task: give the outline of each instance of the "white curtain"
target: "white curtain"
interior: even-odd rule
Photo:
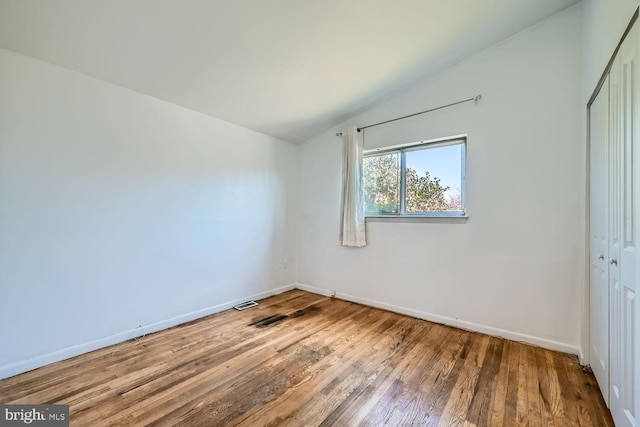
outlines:
[[[360,133],[358,132],[357,127],[353,126],[342,131],[343,143],[342,193],[339,243],[343,246],[356,247],[366,246],[364,210],[363,175],[363,141]]]

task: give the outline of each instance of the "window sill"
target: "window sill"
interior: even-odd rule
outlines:
[[[459,215],[453,216],[449,215],[417,216],[419,215],[411,216],[396,216],[389,215],[385,216],[369,216],[365,217],[365,222],[394,222],[405,223],[403,222],[412,223],[420,222],[429,223],[466,223],[469,217],[466,215]]]

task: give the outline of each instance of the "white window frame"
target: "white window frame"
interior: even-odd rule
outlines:
[[[392,219],[390,220],[399,219],[445,219],[467,218],[466,207],[466,155],[467,135],[458,135],[448,137],[421,141],[367,150],[364,151],[364,157],[372,157],[385,154],[400,153],[400,206],[399,213],[395,214],[365,214],[365,219]],[[451,145],[461,145],[461,189],[460,187],[462,211],[444,212],[406,213],[406,152],[431,149]]]

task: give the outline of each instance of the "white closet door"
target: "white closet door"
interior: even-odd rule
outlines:
[[[605,401],[608,406],[609,386],[609,286],[608,273],[609,261],[608,244],[608,161],[609,117],[609,80],[608,77],[590,108],[590,270],[590,354],[591,366]]]
[[[638,32],[637,24],[627,37],[622,45],[615,63],[610,74],[611,105],[610,126],[610,227],[610,266],[609,271],[611,292],[610,313],[610,364],[611,368],[610,385],[610,407],[616,425],[620,427],[636,426],[635,393],[634,386],[636,355],[635,343],[636,305],[636,228],[638,212],[636,208],[637,190],[635,172],[638,147],[634,146],[638,135],[638,87],[640,83],[637,56]]]
[[[621,295],[619,262],[621,249],[620,239],[621,229],[620,224],[622,191],[621,190],[621,175],[622,151],[620,145],[620,101],[621,97],[619,57],[617,57],[611,70],[610,74],[609,141],[608,155],[609,159],[609,228],[608,232],[609,238],[609,284],[610,298],[609,311],[610,339],[609,343],[610,359],[610,392],[609,401],[612,414],[619,409],[620,401],[621,368],[620,364],[621,354],[621,320],[620,311]]]

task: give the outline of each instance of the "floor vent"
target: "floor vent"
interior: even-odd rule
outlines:
[[[248,302],[244,302],[233,307],[234,309],[239,310],[244,310],[258,305],[258,303],[254,301],[246,301]]]

